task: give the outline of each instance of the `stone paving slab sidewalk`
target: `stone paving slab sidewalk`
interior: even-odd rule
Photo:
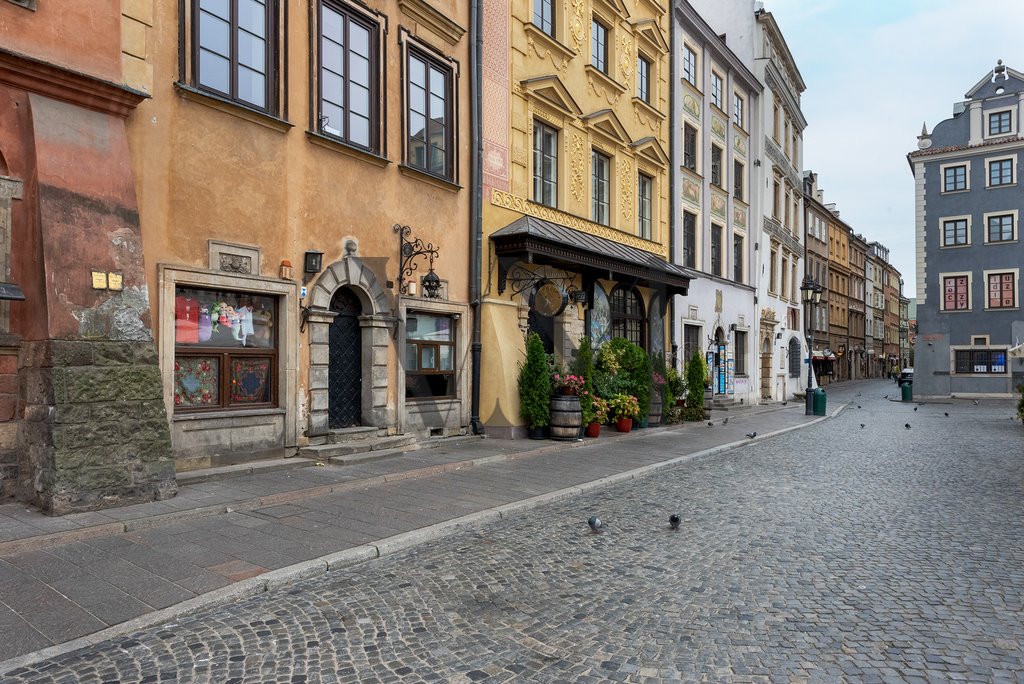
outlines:
[[[498,519],[504,514],[622,480],[638,477],[685,459],[747,444],[747,433],[756,432],[759,439],[821,420],[806,416],[799,401],[714,414],[714,428],[702,423],[646,429],[623,435],[606,430],[599,439],[576,442],[533,442],[525,440],[465,439],[358,465],[306,467],[182,485],[176,499],[51,519],[21,505],[0,505],[0,634],[0,673],[43,658],[184,614],[212,604],[271,590],[288,582],[372,559],[449,533],[460,527]]]

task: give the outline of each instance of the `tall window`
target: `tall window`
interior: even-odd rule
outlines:
[[[641,172],[638,176],[638,227],[640,237],[650,240],[652,236],[652,210],[653,178]]]
[[[651,66],[651,62],[642,55],[638,55],[637,62],[637,97],[641,100],[649,104],[651,103],[651,91],[650,86]]]
[[[1016,308],[1016,292],[1015,273],[1010,272],[1006,273],[995,273],[987,274],[988,291],[987,298],[987,304],[988,308]]]
[[[533,201],[551,207],[557,207],[558,135],[556,130],[536,120],[534,126],[533,155]]]
[[[773,139],[778,143],[781,138],[781,108],[777,101],[773,108]]]
[[[712,223],[711,232],[711,274],[718,276],[724,276],[723,267],[723,227]]]
[[[408,165],[449,180],[453,175],[454,136],[452,123],[453,73],[449,67],[410,48],[408,59]]]
[[[744,108],[745,102],[743,97],[738,94],[734,93],[733,110],[733,121],[738,127],[743,128],[744,126]]]
[[[734,358],[735,362],[734,369],[736,375],[747,375],[747,333],[744,331],[736,331],[734,334]]]
[[[943,311],[970,310],[970,303],[969,280],[967,276],[948,276],[943,278],[943,286],[944,292]]]
[[[943,221],[943,246],[954,246],[965,245],[969,243],[968,234],[967,219],[956,219],[952,220]]]
[[[554,10],[554,0],[534,0],[533,9],[533,24],[546,34],[552,37],[555,37]]]
[[[406,318],[406,399],[452,397],[456,395],[455,380],[455,337],[451,317],[410,311]]]
[[[613,290],[609,297],[609,301],[611,316],[611,333],[613,337],[622,337],[645,349],[646,343],[644,336],[644,317],[641,302],[635,290],[627,286],[619,286]]]
[[[958,165],[960,166],[946,167],[944,170],[944,181],[943,192],[961,191],[966,189],[966,165]]]
[[[770,261],[769,270],[770,274],[769,285],[769,292],[777,293],[778,277],[778,253],[776,248],[774,245],[770,251]]]
[[[716,145],[712,145],[711,150],[711,184],[721,188],[723,183],[722,176],[723,149]]]
[[[697,132],[696,128],[688,124],[684,124],[684,129],[683,144],[684,148],[683,153],[683,163],[684,167],[695,172],[697,168]]]
[[[989,186],[995,186],[1013,184],[1013,160],[1006,159],[1004,160],[998,160],[989,162]]]
[[[592,210],[592,219],[596,222],[607,226],[609,222],[610,169],[610,161],[609,157],[596,150],[592,150],[592,191],[593,195]]]
[[[378,93],[378,25],[344,7],[325,3],[321,6],[320,37],[320,68],[319,91],[320,98],[319,131],[375,152],[379,146],[378,139],[379,117],[377,109]]]
[[[733,261],[734,271],[733,278],[735,282],[743,283],[745,248],[745,240],[743,235],[738,234],[734,234],[733,243]]]
[[[776,177],[773,184],[773,211],[772,215],[777,221],[780,217],[782,208],[781,185],[780,178]]]
[[[1007,215],[989,216],[987,222],[988,242],[999,242],[1012,241],[1014,238],[1014,217],[1011,213]]]
[[[683,77],[693,86],[697,86],[697,58],[696,53],[687,46],[684,45],[683,52]]]
[[[724,110],[723,101],[723,80],[716,72],[712,71],[711,78],[711,103],[720,110]]]
[[[701,332],[701,326],[689,324],[684,324],[683,335],[683,354],[682,361],[684,366],[692,358],[695,353],[703,353],[703,348]]]
[[[608,74],[608,29],[600,22],[595,19],[592,22],[592,65],[603,73]]]
[[[196,0],[194,5],[195,31],[193,56],[196,81],[199,87],[258,109],[270,112],[276,107],[273,96],[275,78],[274,67],[276,48],[274,21],[277,4],[275,0]]]
[[[738,160],[734,160],[733,179],[733,193],[735,198],[739,200],[744,200],[744,164]]]
[[[1011,132],[1011,111],[1003,111],[1001,112],[993,113],[989,115],[989,135],[1006,134]]]
[[[211,290],[179,286],[175,288],[174,409],[176,413],[212,409],[242,409],[275,405],[277,368],[277,309],[275,297],[236,291]]]
[[[802,362],[800,342],[796,338],[792,338],[789,343],[788,349],[789,357],[789,378],[799,378],[801,375],[801,366]]]
[[[689,268],[696,268],[696,249],[697,245],[696,224],[696,216],[689,212],[683,212],[683,265]]]

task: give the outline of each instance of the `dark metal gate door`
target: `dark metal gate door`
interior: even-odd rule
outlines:
[[[361,335],[358,317],[362,311],[358,298],[348,288],[341,288],[333,296],[330,309],[339,313],[331,323],[329,331],[329,427],[333,429],[359,425],[361,416]]]

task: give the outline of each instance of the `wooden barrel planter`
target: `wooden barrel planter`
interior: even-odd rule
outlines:
[[[551,413],[550,436],[552,440],[567,441],[574,441],[579,438],[582,421],[582,416],[579,397],[574,395],[557,395],[551,398]]]
[[[662,400],[660,392],[656,392],[651,395],[648,414],[648,426],[651,427],[659,426],[661,423],[663,410],[662,407]]]

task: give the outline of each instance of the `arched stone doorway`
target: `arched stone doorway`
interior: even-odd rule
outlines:
[[[760,392],[762,400],[771,400],[773,388],[772,377],[772,340],[770,331],[763,336],[760,347]]]
[[[334,292],[329,309],[336,314],[329,327],[328,404],[329,428],[334,429],[355,426],[361,423],[362,344],[359,317],[362,313],[362,304],[350,287],[341,287]]]
[[[326,267],[312,287],[309,296],[310,305],[304,311],[305,325],[309,335],[310,352],[309,373],[309,425],[306,436],[326,435],[333,427],[331,393],[332,379],[337,379],[342,366],[353,363],[352,359],[332,359],[332,333],[340,336],[342,327],[351,325],[353,312],[358,323],[357,337],[349,328],[347,336],[358,345],[358,420],[349,424],[387,428],[396,426],[394,408],[388,404],[389,386],[388,362],[392,340],[391,333],[395,320],[392,314],[391,295],[386,291],[370,268],[355,254],[354,244],[348,256]],[[347,319],[334,328],[334,321],[343,314]],[[351,402],[356,402],[349,389]],[[356,411],[356,406],[350,406],[349,411]]]

